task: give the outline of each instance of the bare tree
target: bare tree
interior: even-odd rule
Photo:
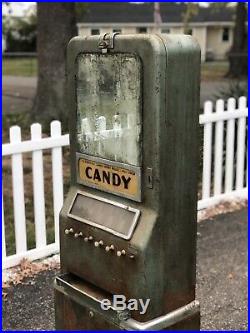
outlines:
[[[187,34],[189,33],[189,24],[193,17],[194,17],[198,14],[199,10],[199,6],[198,3],[188,3],[190,2],[186,3],[186,8],[184,12],[182,13],[182,17],[184,28],[184,33]]]
[[[69,2],[62,3],[58,2],[43,3],[37,2],[37,27],[38,31],[37,38],[38,66],[38,80],[37,93],[33,110],[33,118],[38,121],[42,122],[46,130],[50,122],[54,119],[60,119],[63,123],[65,129],[67,128],[68,110],[66,103],[66,64],[65,60],[66,56],[66,46],[70,39],[77,34],[76,28],[75,9],[75,3]]]
[[[234,22],[233,43],[228,55],[229,63],[229,70],[226,76],[238,78],[237,77],[247,76],[248,68],[247,33],[246,19],[247,17],[247,9],[246,2],[237,2],[237,6],[232,2],[211,2],[210,5],[214,10],[222,10],[231,7],[231,10],[234,10]]]

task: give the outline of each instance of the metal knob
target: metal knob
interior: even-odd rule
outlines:
[[[85,243],[86,242],[93,241],[93,237],[91,236],[87,236],[85,237],[84,238]]]
[[[126,251],[124,250],[120,250],[122,251],[117,251],[117,256],[119,257],[126,254]]]
[[[108,252],[112,250],[114,250],[114,245],[109,245],[111,246],[106,246],[105,249],[106,252]]]
[[[97,240],[94,244],[95,247],[99,247],[103,245],[104,244],[102,240],[98,241]]]
[[[73,233],[74,232],[73,228],[69,228],[71,229],[65,229],[64,233],[67,235]]]
[[[80,233],[75,233],[74,236],[74,238],[82,237],[83,236],[82,232],[78,232]]]

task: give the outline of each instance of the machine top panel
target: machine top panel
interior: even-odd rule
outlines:
[[[76,83],[77,95],[77,138],[78,152],[92,156],[104,158],[108,160],[124,163],[136,166],[141,166],[141,112],[140,108],[141,102],[141,63],[139,57],[132,54],[120,53],[107,54],[91,53],[80,53],[77,58],[77,79]]]

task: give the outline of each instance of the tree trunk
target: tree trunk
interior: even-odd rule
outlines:
[[[244,2],[238,2],[237,5],[236,10],[235,23],[233,39],[233,44],[231,49],[229,53],[229,69],[228,76],[235,77],[247,76],[248,69],[247,42],[247,37],[245,21],[246,21],[246,6]]]
[[[37,2],[37,16],[38,20],[37,27],[38,31],[37,38],[38,66],[38,80],[37,93],[34,106],[33,118],[37,121],[41,122],[44,126],[47,131],[50,122],[54,119],[61,120],[66,131],[67,127],[68,111],[66,104],[66,48],[70,39],[77,34],[75,18],[75,3],[68,2],[62,3],[51,2],[47,3]]]

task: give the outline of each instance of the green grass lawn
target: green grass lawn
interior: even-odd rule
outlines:
[[[206,62],[201,64],[201,79],[204,80],[208,80],[221,79],[225,78],[226,75],[229,69],[229,65],[228,61],[213,61],[209,62]]]
[[[6,75],[20,76],[24,76],[29,77],[38,75],[37,74],[37,58],[29,57],[31,58],[6,58],[2,60],[2,63],[3,75],[8,76]]]

